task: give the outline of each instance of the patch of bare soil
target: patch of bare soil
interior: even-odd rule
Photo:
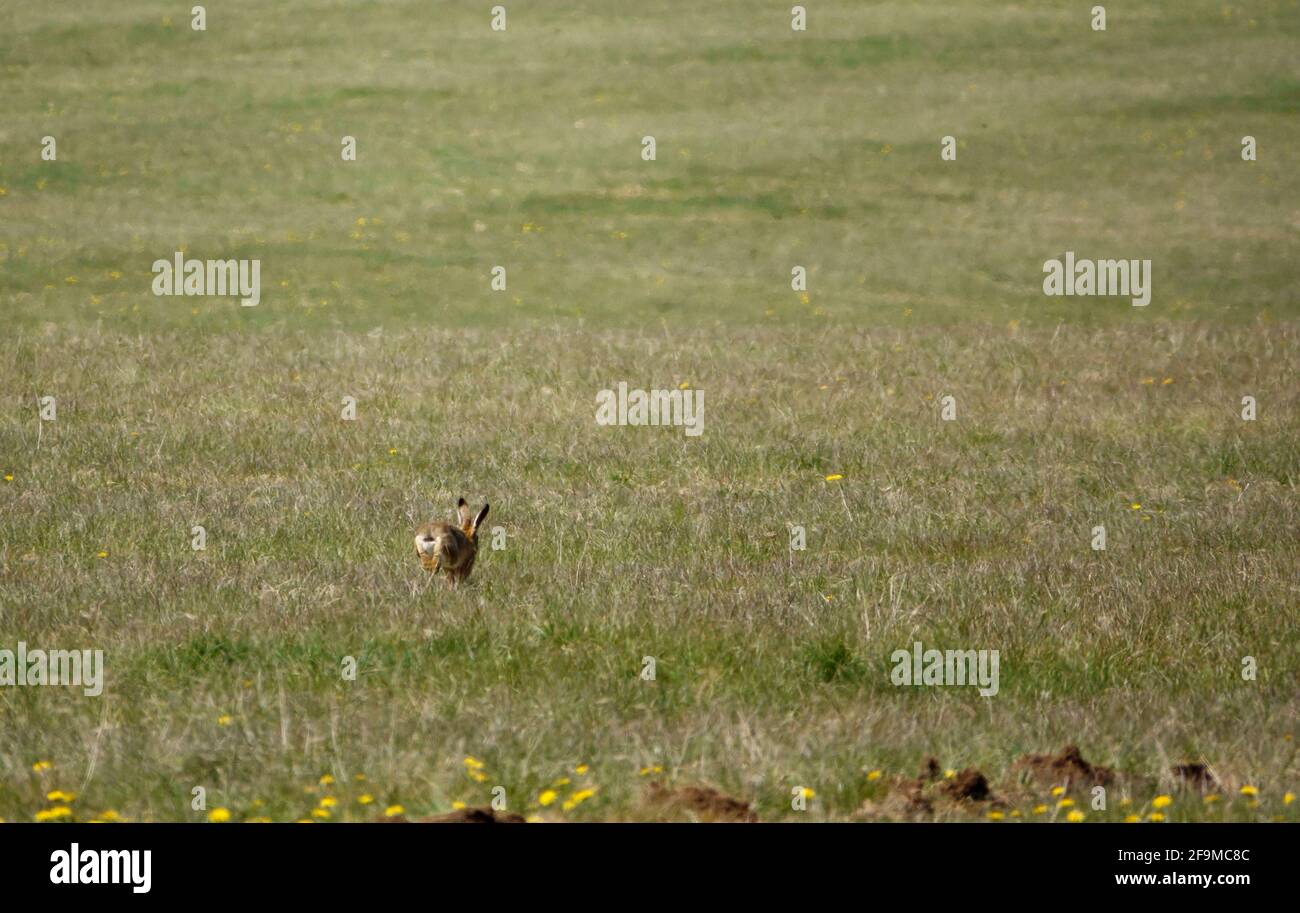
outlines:
[[[955,775],[952,779],[944,781],[939,787],[942,792],[953,799],[960,800],[983,801],[991,799],[992,795],[987,779],[977,768],[968,767]]]
[[[524,817],[516,813],[495,810],[489,807],[469,807],[458,809],[446,814],[428,817],[421,819],[421,823],[458,823],[481,824],[522,824],[527,822]]]
[[[429,823],[433,824],[444,823],[493,824],[519,824],[526,823],[524,817],[518,814],[507,812],[498,812],[489,807],[468,807],[443,814],[418,819],[418,823]],[[395,816],[381,816],[378,821],[384,823],[413,823],[403,815]]]
[[[1044,785],[1063,786],[1069,789],[1075,787],[1109,786],[1117,777],[1112,769],[1088,763],[1082,756],[1078,746],[1067,745],[1058,755],[1025,755],[1013,763],[1012,770],[1026,773],[1034,780]]]
[[[933,817],[936,813],[953,812],[966,815],[979,808],[1002,807],[1003,803],[994,795],[984,774],[971,766],[946,779],[937,758],[930,757],[924,761],[916,778],[897,777],[888,786],[888,792],[879,798],[866,800],[859,809],[855,817],[869,820],[921,820]]]
[[[697,785],[678,787],[668,787],[658,782],[652,782],[648,787],[647,800],[667,811],[689,815],[702,822],[727,822],[756,823],[759,819],[746,802],[726,795],[711,787]]]

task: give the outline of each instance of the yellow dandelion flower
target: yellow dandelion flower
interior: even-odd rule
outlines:
[[[335,778],[331,775],[327,774],[319,777],[319,784],[325,786],[331,785],[335,783]]]
[[[1212,804],[1217,802],[1221,800],[1220,796],[1216,794],[1209,794],[1204,797],[1203,802],[1206,804]]]
[[[1289,791],[1284,794],[1283,799],[1283,804],[1288,805],[1292,804],[1295,800],[1295,794]]]
[[[1135,511],[1141,509],[1142,505],[1138,502],[1134,502],[1130,504],[1130,509]]]
[[[988,813],[988,817],[990,820],[997,821],[1003,820],[1005,816],[1002,812],[998,811],[991,811]]]
[[[463,801],[456,800],[451,803],[452,809],[457,810],[465,809],[466,805]]]
[[[1039,804],[1034,806],[1032,810],[1033,814],[1045,814],[1048,810],[1048,806],[1045,804]]]
[[[1076,823],[1084,821],[1086,817],[1084,812],[1077,810],[1070,811],[1067,816],[1067,822]]]
[[[663,769],[660,765],[654,765],[652,766],[644,766],[640,769],[639,774],[641,777],[662,773]]]
[[[107,822],[119,822],[124,820],[116,810],[112,809],[106,809],[97,816],[100,821]]]
[[[77,794],[60,790],[54,790],[47,793],[46,799],[52,802],[61,802],[70,803],[75,800]]]
[[[1249,785],[1243,785],[1240,789],[1240,794],[1252,797],[1258,795],[1258,790],[1255,786]]]
[[[331,813],[326,808],[314,808],[311,813],[312,817],[319,819],[326,820],[331,817]]]
[[[211,810],[207,816],[207,820],[212,823],[225,823],[231,820],[231,813],[227,808],[219,807]]]
[[[802,787],[800,791],[803,798],[806,799],[811,799],[815,797],[816,793],[812,788],[806,787]]]
[[[64,818],[71,817],[72,813],[71,809],[66,806],[58,806],[46,809],[37,812],[34,819],[38,822],[42,822]]]
[[[1163,822],[1165,819],[1165,814],[1158,812],[1151,812],[1146,820],[1154,822]]]
[[[231,725],[233,718],[228,714],[224,714],[219,716],[216,720],[217,725],[223,727]]]
[[[956,777],[957,771],[954,769],[946,769],[943,774],[945,779],[952,779]]]
[[[1128,814],[1124,819],[1124,823],[1140,823],[1141,819],[1139,815],[1135,814]]]
[[[365,793],[357,798],[357,802],[362,805],[367,805],[373,803],[374,799],[372,795]]]
[[[320,799],[319,806],[326,809],[334,807],[337,805],[337,799],[331,796],[327,796]]]
[[[1065,788],[1062,786],[1056,786],[1051,789],[1051,796],[1060,796],[1065,792]]]
[[[1165,377],[1162,381],[1162,386],[1171,385],[1175,380],[1171,377]]]
[[[476,769],[481,769],[485,766],[483,762],[471,756],[464,757],[463,763],[467,768]]]
[[[1156,809],[1161,809],[1170,805],[1173,801],[1171,797],[1167,795],[1160,795],[1153,798],[1152,803],[1152,807]]]
[[[587,764],[579,764],[574,770],[576,774],[581,775],[585,775],[588,773],[589,767]]]
[[[109,553],[106,551],[99,551],[97,557],[103,559],[108,557]]]
[[[679,385],[679,389],[685,390],[690,388],[690,382],[683,380]]]
[[[14,477],[13,473],[6,473],[4,477],[4,481],[13,481]]]
[[[569,811],[575,808],[584,801],[594,795],[596,791],[594,788],[587,788],[574,793],[562,805],[563,810]]]
[[[404,808],[399,804],[395,804],[387,807],[384,813],[386,817],[394,817],[403,814]]]
[[[833,474],[825,476],[825,481],[830,482],[837,481],[843,479],[843,474]]]
[[[542,791],[538,797],[538,803],[544,807],[552,804],[557,799],[557,794],[554,790],[548,789]]]
[[[1057,809],[1065,808],[1069,808],[1073,807],[1075,803],[1073,799],[1069,798],[1065,798],[1057,802]]]
[[[560,777],[555,780],[552,785],[555,787],[563,787],[569,785],[571,781],[569,777]]]
[[[52,767],[52,762],[44,760],[40,760],[32,764],[32,770],[39,773],[49,769]]]
[[[466,772],[470,778],[476,782],[482,783],[488,779],[488,775],[484,772],[480,770],[470,770]]]
[[[867,781],[873,782],[880,779],[882,775],[881,771],[877,769],[870,771],[867,775]]]

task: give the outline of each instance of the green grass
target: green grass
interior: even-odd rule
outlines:
[[[1296,719],[1300,330],[1295,262],[1296,4],[1168,2],[1111,10],[1105,34],[1088,29],[1087,6],[819,2],[799,35],[781,6],[578,3],[511,9],[506,33],[489,31],[487,8],[400,3],[209,4],[209,32],[191,33],[185,7],[125,0],[99,8],[62,2],[0,10],[0,303],[0,616],[0,646],[104,649],[107,683],[100,699],[62,688],[0,688],[0,819],[30,821],[53,789],[72,790],[80,819],[111,809],[132,820],[201,820],[191,789],[240,818],[301,819],[332,793],[331,820],[369,819],[396,803],[415,816],[486,801],[499,784],[513,809],[555,820],[655,818],[646,782],[709,783],[752,802],[764,820],[854,819],[932,754],[947,768],[979,767],[1023,819],[1048,795],[1011,771],[1016,758],[1078,742],[1087,758],[1140,777],[1088,820],[1147,815],[1158,792],[1174,794],[1169,820],[1297,820]],[[429,587],[410,550],[416,524],[447,513],[457,496],[490,501],[507,546],[484,551],[466,588]],[[1041,265],[1066,251],[1153,260],[1153,303],[1043,296]],[[194,258],[260,257],[263,303],[153,297],[150,264],[182,247]],[[889,654],[918,640],[931,648],[1000,650],[1000,692],[891,686]],[[703,389],[705,433],[596,425],[595,392],[617,385]],[[1205,760],[1222,782],[1218,804],[1177,790],[1169,765]],[[38,422],[37,398],[57,396],[58,420]],[[807,298],[790,290],[793,264],[809,268]],[[985,816],[980,805],[938,808],[938,818]],[[959,137],[958,162],[940,162],[940,137]],[[358,137],[359,162],[339,161],[342,135]],[[807,551],[789,551],[789,524],[807,528]],[[1259,162],[1240,161],[1244,134],[1259,138]],[[790,809],[792,789],[815,790],[807,812]],[[510,270],[507,292],[488,290],[495,264]],[[571,780],[544,809],[536,797],[563,776]],[[574,809],[560,807],[584,783],[598,791]],[[957,421],[940,421],[938,399],[956,396]],[[644,134],[657,136],[658,161],[640,160]],[[44,135],[57,137],[58,162],[39,159]],[[1239,418],[1245,394],[1259,399],[1258,421]],[[358,421],[340,421],[342,397],[358,399]],[[1089,548],[1094,525],[1106,525],[1107,551]],[[208,550],[190,549],[192,526],[206,527]],[[467,777],[466,755],[484,761],[483,782]]]

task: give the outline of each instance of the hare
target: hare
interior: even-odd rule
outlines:
[[[457,504],[457,525],[440,521],[431,521],[418,528],[415,537],[415,551],[423,567],[432,573],[445,572],[447,584],[454,586],[468,577],[476,559],[478,528],[488,512],[489,506],[486,502],[476,516],[471,514],[468,504],[462,497]]]

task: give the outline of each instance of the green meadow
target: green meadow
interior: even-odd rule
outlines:
[[[685,792],[703,786],[748,803],[760,820],[1296,821],[1300,648],[1300,285],[1295,150],[1300,144],[1300,5],[1294,2],[1109,4],[1106,31],[1093,31],[1089,3],[813,2],[804,32],[791,30],[790,3],[507,2],[506,30],[492,30],[490,5],[319,0],[207,3],[206,31],[191,29],[190,2],[49,3],[0,7],[0,820],[355,821],[436,815],[493,801],[537,821],[706,820],[712,809]],[[453,590],[420,569],[411,536],[422,521],[449,518],[457,497],[492,503],[473,576]],[[1065,256],[1151,260],[1151,299],[1045,296],[1043,265]],[[619,385],[703,395],[703,431],[597,424],[597,393]],[[261,300],[153,294],[154,261],[259,259]],[[999,651],[999,688],[894,685],[892,654],[924,648]],[[103,689],[6,685],[4,656],[30,649],[103,651]],[[1070,745],[1112,773],[1103,810],[1080,778],[1042,778],[1017,760]],[[985,775],[993,797],[951,798],[945,790],[968,767]],[[936,782],[909,783],[933,756]],[[1196,784],[1171,768],[1204,765]]]

